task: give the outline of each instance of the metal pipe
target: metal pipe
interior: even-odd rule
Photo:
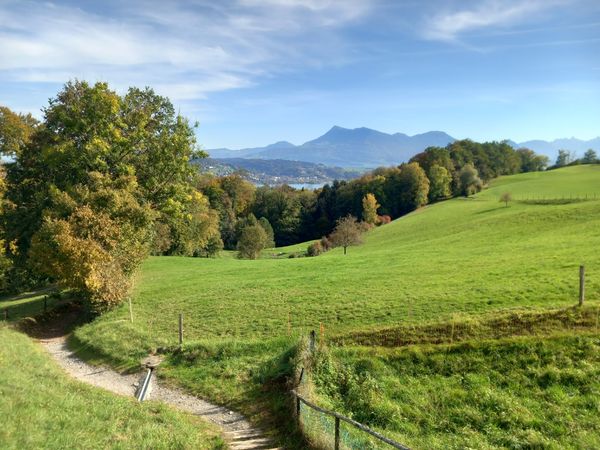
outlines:
[[[150,368],[148,368],[148,371],[141,386],[140,387],[137,393],[137,399],[140,403],[141,402],[145,399],[146,394],[147,394],[150,383],[153,370]]]

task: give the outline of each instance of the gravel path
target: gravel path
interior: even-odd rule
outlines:
[[[186,394],[179,390],[163,386],[153,377],[150,389],[145,399],[159,400],[173,406],[178,409],[201,417],[214,423],[220,427],[231,449],[238,450],[263,449],[273,449],[273,443],[270,439],[265,437],[262,431],[253,426],[240,414],[221,406],[215,405],[199,398]],[[136,389],[141,382],[143,375],[123,375],[107,368],[92,366],[77,358],[69,349],[66,344],[66,337],[64,336],[38,340],[56,361],[73,377],[84,382],[124,396],[135,396]]]

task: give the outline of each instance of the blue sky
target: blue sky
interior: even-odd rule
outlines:
[[[325,0],[116,1],[42,2],[0,0],[0,103],[16,110],[40,115],[40,110],[68,79],[105,80],[120,93],[130,85],[151,86],[161,94],[169,96],[182,114],[199,123],[198,140],[205,148],[262,146],[283,139],[299,144],[320,135],[334,125],[349,127],[365,126],[387,132],[415,133],[442,129],[457,138],[526,140],[571,137],[589,139],[600,135],[600,0],[481,0],[477,1]]]

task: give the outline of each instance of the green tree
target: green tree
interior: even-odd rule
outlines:
[[[573,162],[573,156],[571,152],[567,150],[562,149],[558,151],[558,153],[555,165],[557,167],[562,167],[568,165],[572,162]]]
[[[346,255],[348,246],[358,245],[362,243],[362,239],[363,229],[357,221],[355,217],[351,216],[347,216],[337,220],[335,229],[330,236],[330,239],[334,246],[339,247],[343,247],[344,251],[344,255]]]
[[[582,163],[585,164],[594,164],[598,163],[598,158],[596,152],[592,149],[588,149],[585,153],[583,158],[582,159]]]
[[[39,126],[39,122],[30,114],[18,114],[3,106],[0,106],[0,156],[15,157],[19,155],[21,151],[30,141],[33,134]]]
[[[534,151],[527,148],[521,148],[516,151],[521,160],[521,171],[524,172],[542,171],[548,166],[549,160],[548,156],[542,155],[537,155]]]
[[[238,258],[243,259],[257,259],[267,243],[268,237],[263,227],[258,224],[246,226],[243,230],[237,244]]]
[[[473,165],[469,163],[462,168],[459,173],[459,178],[462,191],[462,194],[467,197],[476,193],[480,191],[483,187],[483,182],[479,177],[477,169]]]
[[[268,220],[264,217],[261,217],[258,222],[259,224],[264,230],[267,236],[267,240],[265,244],[265,248],[271,248],[275,247],[274,232],[272,227]]]
[[[362,200],[362,213],[363,221],[372,225],[376,224],[378,219],[377,211],[380,206],[375,196],[371,193],[367,193]]]
[[[403,164],[400,168],[400,172],[397,179],[399,195],[398,196],[399,208],[401,213],[406,213],[418,208],[427,204],[430,184],[426,174],[418,163]]]
[[[429,200],[434,201],[446,198],[451,196],[451,187],[452,177],[448,170],[445,167],[435,164],[430,167],[428,172],[429,186]]]

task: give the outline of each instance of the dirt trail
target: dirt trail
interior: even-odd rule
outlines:
[[[222,429],[223,434],[231,449],[238,450],[263,449],[270,449],[274,448],[272,440],[264,436],[263,432],[252,425],[240,414],[221,406],[215,405],[199,398],[186,394],[181,391],[161,385],[154,377],[146,399],[162,401],[180,410],[199,416],[216,424]],[[86,383],[102,388],[120,395],[134,396],[137,387],[141,380],[142,375],[124,375],[107,368],[92,366],[76,357],[66,344],[66,336],[55,336],[40,336],[39,341],[54,359],[73,377]]]

